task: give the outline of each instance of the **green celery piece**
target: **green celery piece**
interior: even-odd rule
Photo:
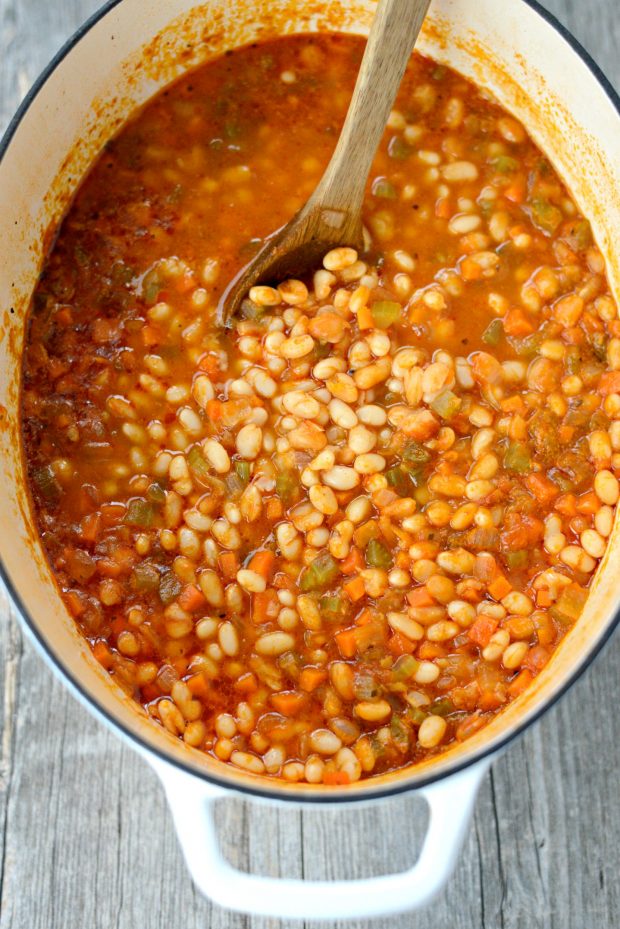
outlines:
[[[187,454],[187,460],[191,471],[200,479],[204,479],[209,477],[211,473],[209,465],[201,449],[198,445],[193,445]]]
[[[331,586],[340,575],[340,568],[336,560],[327,551],[323,551],[315,558],[302,574],[299,585],[302,592],[307,592],[317,590],[325,589]]]
[[[393,665],[392,670],[392,674],[394,681],[399,682],[405,681],[413,677],[419,666],[419,662],[412,655],[406,654],[400,656]]]
[[[378,539],[370,539],[366,548],[366,562],[372,567],[389,569],[393,564],[393,558],[391,553],[387,547]]]
[[[386,329],[398,320],[401,316],[403,312],[403,307],[395,301],[389,301],[376,301],[372,304],[371,311],[374,323],[377,328]]]
[[[379,177],[372,183],[372,194],[376,197],[391,199],[396,199],[396,190],[392,183],[384,177]]]
[[[385,475],[387,482],[400,497],[410,497],[414,489],[410,474],[404,469],[398,466],[395,466],[387,471]]]
[[[491,321],[482,334],[482,341],[486,344],[493,347],[498,346],[503,334],[503,322],[499,317]]]
[[[444,420],[449,420],[457,413],[461,406],[462,402],[460,398],[450,390],[444,390],[433,399],[430,404],[431,409]]]
[[[235,470],[237,475],[244,485],[247,485],[249,481],[251,468],[249,461],[236,460],[234,464]]]
[[[182,585],[180,581],[171,570],[161,577],[159,585],[159,595],[161,600],[164,605],[168,605],[176,599],[182,590]]]
[[[518,473],[525,473],[530,470],[531,464],[531,459],[529,447],[523,443],[517,442],[511,442],[506,450],[504,457],[504,468],[515,471]]]
[[[160,576],[157,568],[153,565],[146,562],[140,562],[133,567],[131,578],[131,585],[133,589],[139,592],[148,592],[157,590],[160,585]]]
[[[540,197],[535,197],[528,204],[531,218],[534,225],[542,231],[553,235],[564,218],[562,212],[555,206],[545,199]]]
[[[123,522],[130,525],[142,528],[148,528],[152,525],[155,513],[153,505],[142,498],[133,498],[129,500]]]

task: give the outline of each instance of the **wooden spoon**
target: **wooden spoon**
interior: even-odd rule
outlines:
[[[280,282],[293,275],[298,276],[310,270],[321,267],[323,255],[333,247],[346,245],[363,251],[361,211],[368,174],[408,61],[431,0],[379,0],[346,119],[333,155],[318,185],[307,202],[288,223],[268,238],[253,260],[240,271],[224,292],[218,305],[217,320],[220,325],[227,325],[252,286],[264,282]]]

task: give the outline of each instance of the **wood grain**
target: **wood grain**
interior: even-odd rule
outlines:
[[[225,929],[276,929],[277,921],[243,917],[218,910],[196,894],[184,867],[160,786],[143,762],[75,703],[20,634],[1,594],[0,655],[0,691],[3,701],[0,737],[0,929]],[[620,923],[620,885],[617,879],[620,843],[620,806],[616,781],[620,758],[620,715],[616,711],[620,642],[617,636],[569,695],[497,762],[481,790],[473,828],[449,889],[428,913],[350,925],[357,929],[550,929],[615,929]],[[414,800],[399,799],[375,808],[321,813],[274,810],[238,802],[225,802],[218,814],[225,850],[236,865],[263,873],[324,878],[376,874],[411,863],[417,851],[422,813]],[[0,120],[4,126],[29,85],[66,36],[97,6],[93,0],[0,0]],[[547,6],[583,43],[616,86],[620,86],[620,14],[616,0],[547,0]]]

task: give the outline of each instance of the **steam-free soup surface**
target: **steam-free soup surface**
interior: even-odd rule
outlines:
[[[414,55],[372,169],[364,210],[366,250],[335,249],[311,277],[252,289],[230,333],[216,330],[213,311],[224,286],[271,232],[288,220],[315,187],[339,134],[363,49],[361,38],[323,35],[289,37],[228,53],[161,93],[102,151],[60,228],[34,296],[24,363],[23,433],[37,525],[66,603],[101,665],[161,724],[188,744],[248,771],[291,780],[339,785],[413,763],[469,737],[528,687],[582,611],[594,571],[605,550],[617,503],[620,438],[620,329],[600,253],[567,190],[520,124],[456,73]]]

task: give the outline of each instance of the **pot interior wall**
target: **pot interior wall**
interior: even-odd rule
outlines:
[[[183,0],[122,0],[93,25],[55,69],[20,122],[0,164],[2,251],[0,255],[0,291],[3,320],[0,354],[0,441],[4,494],[0,496],[0,556],[10,583],[27,614],[32,631],[77,687],[91,695],[102,713],[149,747],[177,757],[193,770],[212,773],[231,786],[257,786],[257,780],[235,772],[179,743],[151,721],[113,685],[80,639],[54,586],[34,528],[24,484],[19,435],[19,367],[28,303],[50,234],[96,153],[132,112],[161,87],[190,68],[231,47],[280,34],[331,29],[367,34],[375,5],[371,2],[240,2],[234,5],[218,0],[193,8]],[[605,256],[616,299],[620,298],[620,252],[611,247],[620,240],[620,117],[584,63],[536,12],[520,0],[505,0],[500,6],[493,0],[437,0],[417,48],[475,80],[522,120],[563,176],[592,225]],[[467,743],[410,772],[359,783],[346,791],[350,799],[405,780],[412,786],[430,774],[440,774],[471,758],[485,746],[495,746],[526,719],[532,716],[559,691],[608,632],[615,608],[613,560],[619,545],[617,524],[605,562],[600,568],[585,613],[528,692]],[[311,796],[321,792],[320,788],[268,784],[272,792]]]

